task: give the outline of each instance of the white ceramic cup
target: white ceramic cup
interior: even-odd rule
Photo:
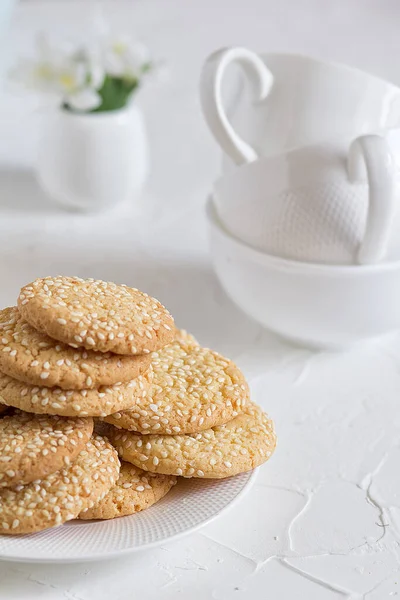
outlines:
[[[400,214],[396,181],[396,166],[389,142],[385,138],[375,135],[365,135],[355,139],[348,150],[344,145],[324,145],[305,147],[253,162],[230,171],[221,177],[214,185],[215,206],[219,219],[227,231],[242,241],[268,254],[294,260],[330,264],[364,264],[377,262],[388,257],[388,245],[391,254],[400,259]]]
[[[204,116],[213,135],[225,153],[236,164],[251,162],[262,156],[266,156],[298,147],[346,137],[350,140],[357,136],[400,125],[400,88],[369,74],[350,67],[294,54],[264,54],[260,56],[246,48],[222,48],[211,55],[204,64],[200,85],[200,95]],[[235,62],[240,65],[250,85],[246,85],[236,107],[230,107],[231,122],[229,121],[222,97],[222,86],[227,69]]]
[[[226,232],[217,219],[211,199],[207,208],[212,260],[217,276],[228,295],[242,310],[265,327],[287,338],[316,347],[341,349],[358,342],[384,335],[400,328],[400,261],[364,266],[329,266],[290,261],[262,253],[237,240]]]

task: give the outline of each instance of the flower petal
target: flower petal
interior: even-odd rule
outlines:
[[[70,95],[85,87],[87,76],[87,68],[83,63],[73,61],[65,61],[63,65],[60,66],[55,75],[57,84],[61,93]]]
[[[90,88],[87,88],[69,95],[65,98],[65,102],[73,109],[80,112],[87,112],[96,108],[101,104],[101,98],[98,93],[94,90]]]
[[[104,41],[103,44],[104,67],[106,72],[110,75],[116,77],[123,77],[131,79],[139,78],[142,73],[142,68],[145,63],[149,61],[149,52],[147,47],[140,42],[133,41],[129,36],[118,36]]]
[[[13,81],[26,87],[37,91],[48,92],[56,91],[57,87],[52,65],[45,62],[37,62],[26,60],[21,60],[9,73],[9,78]]]
[[[103,66],[99,62],[94,62],[89,65],[89,69],[90,83],[93,88],[98,89],[101,87],[104,81],[105,74]]]
[[[105,71],[110,75],[115,77],[119,77],[123,76],[125,68],[124,62],[119,55],[112,52],[106,52],[104,58],[104,63]]]

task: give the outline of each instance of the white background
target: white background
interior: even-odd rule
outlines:
[[[167,304],[179,324],[193,332],[202,343],[225,353],[239,363],[251,381],[253,398],[267,409],[276,422],[279,444],[273,460],[261,469],[255,487],[240,504],[214,524],[181,541],[144,554],[113,561],[64,567],[0,563],[0,600],[102,600],[155,599],[274,600],[343,598],[377,600],[400,595],[400,340],[399,336],[343,354],[315,353],[285,344],[250,321],[229,302],[213,276],[208,255],[206,226],[203,214],[205,197],[219,168],[220,155],[202,120],[197,94],[199,71],[206,55],[218,46],[241,44],[260,51],[279,50],[307,53],[355,65],[400,83],[400,3],[396,0],[197,0],[146,0],[135,2],[107,2],[104,9],[114,30],[135,33],[170,65],[170,83],[146,89],[138,100],[146,115],[151,143],[153,172],[145,195],[131,204],[106,215],[84,216],[59,211],[39,190],[31,173],[43,112],[37,99],[19,98],[4,89],[0,98],[0,301],[2,306],[14,304],[20,286],[38,276],[59,273],[98,277],[141,287]],[[17,8],[4,50],[10,62],[18,53],[29,52],[34,34],[43,29],[55,35],[83,36],[93,25],[93,12],[89,2],[28,0]]]

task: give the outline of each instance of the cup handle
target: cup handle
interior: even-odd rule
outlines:
[[[353,183],[365,180],[366,173],[369,189],[368,209],[365,234],[358,250],[357,259],[358,264],[368,264],[375,263],[382,259],[387,249],[392,221],[395,209],[395,161],[386,138],[376,135],[365,135],[353,140],[349,150],[347,168],[349,179]]]
[[[223,76],[229,65],[235,62],[241,66],[254,89],[256,101],[261,101],[267,97],[273,84],[273,76],[259,56],[252,51],[239,47],[223,48],[210,55],[203,66],[200,83],[200,96],[203,114],[208,125],[213,135],[223,150],[238,165],[251,162],[258,158],[256,151],[236,133],[229,122],[223,105],[221,92]]]

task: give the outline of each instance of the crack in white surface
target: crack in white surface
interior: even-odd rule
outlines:
[[[324,580],[318,578],[287,562],[286,558],[279,558],[282,565],[303,577],[308,580],[323,587],[329,590],[337,593],[345,597],[353,593],[349,590],[339,586],[335,586]]]
[[[312,575],[293,565],[287,562],[285,557],[278,554],[271,556],[266,560],[259,564],[256,572],[246,578],[254,576],[257,572],[261,572],[266,567],[269,562],[278,561],[281,566],[317,586],[325,589],[341,596],[346,597],[350,600],[359,600],[353,594],[353,592],[340,586],[336,586],[324,580]],[[246,580],[242,583],[243,587],[235,587],[234,590],[241,591],[242,589],[246,589]],[[216,599],[220,597],[218,593],[212,592],[212,598]],[[289,600],[289,598],[285,597],[285,600]]]
[[[160,590],[168,587],[178,582],[178,581],[177,577],[173,574],[170,568],[165,565],[163,565],[159,563],[158,566],[159,569],[166,574],[169,578],[166,582],[159,586]]]
[[[193,567],[186,567],[176,566],[175,568],[179,570],[194,571],[196,570],[207,571],[209,570],[208,567],[197,562],[192,559],[189,559],[189,560],[193,565]]]
[[[305,505],[303,507],[292,519],[289,524],[287,529],[287,533],[289,542],[289,547],[290,551],[295,552],[291,531],[293,527],[296,522],[307,510],[310,504],[313,497],[313,492],[308,493],[310,494],[303,495],[306,499]]]
[[[389,580],[393,577],[393,573],[390,573],[389,575],[380,581],[376,584],[369,590],[363,594],[362,593],[361,600],[367,600],[369,595],[371,594],[382,586],[385,582]]]
[[[382,535],[377,539],[375,543],[378,543],[385,537],[387,529],[390,525],[393,534],[398,538],[400,537],[400,533],[395,523],[390,514],[390,507],[384,507],[376,496],[375,497],[372,491],[372,487],[374,483],[374,479],[379,473],[388,460],[389,455],[389,451],[386,451],[374,470],[365,475],[359,486],[359,487],[365,491],[367,501],[379,511],[379,517],[380,525],[383,529]],[[395,443],[391,448],[398,447]]]
[[[228,545],[223,543],[222,542],[211,537],[204,533],[201,533],[202,536],[211,542],[222,547],[222,548],[226,549],[230,552],[243,559],[250,563],[253,567],[255,572],[261,563],[239,552]]]
[[[376,589],[396,573],[399,573],[399,562],[397,554],[392,548],[385,546],[380,549],[383,553],[382,560],[378,545],[368,546],[369,552],[350,552],[342,556],[345,558],[352,558],[353,560],[347,568],[347,576],[346,573],[346,567],[342,575],[338,570],[338,576],[343,575],[349,582],[349,578],[352,583],[338,585],[339,581],[335,581],[335,572],[331,567],[340,569],[340,565],[346,566],[346,562],[337,563],[330,561],[326,564],[323,557],[331,557],[333,554],[328,553],[311,556],[297,556],[285,557],[285,561],[292,567],[297,568],[313,577],[346,591],[349,593],[349,600],[360,600]],[[370,588],[365,588],[365,577],[375,581]],[[392,563],[384,563],[387,551],[395,561]],[[384,574],[382,572],[383,564],[388,564],[389,571]],[[354,575],[353,570],[356,571],[361,579],[354,579]],[[370,559],[367,563],[362,561],[364,556]],[[307,559],[316,559],[317,562],[308,562]],[[379,579],[376,579],[377,574],[381,575]],[[301,566],[297,566],[299,561]]]
[[[14,573],[22,580],[33,584],[39,586],[48,590],[54,590],[61,593],[63,598],[66,600],[87,600],[87,596],[86,598],[70,590],[54,584],[48,581],[43,580],[37,576],[32,573],[27,573],[21,569],[16,567],[11,567],[10,572]],[[4,580],[4,577],[1,577],[0,580]]]
[[[88,600],[77,594],[76,593],[69,591],[71,590],[66,590],[63,594],[66,599],[67,600]]]
[[[378,500],[374,497],[371,491],[371,487],[373,482],[372,478],[365,492],[366,492],[366,497],[367,501],[379,511],[379,519],[380,523],[378,525],[382,527],[383,529],[382,535],[375,541],[376,544],[380,542],[384,538],[386,534],[386,530],[390,523],[385,523],[386,520],[385,515],[386,514],[384,508],[380,504]]]
[[[387,528],[390,523],[388,516],[384,508],[373,494],[371,490],[371,480],[363,478],[363,488],[361,485],[343,478],[337,479],[351,488],[337,488],[332,480],[324,482],[315,490],[308,490],[305,505],[292,519],[288,527],[289,549],[293,554],[287,557],[311,557],[313,553],[301,551],[316,543],[324,551],[316,553],[316,556],[346,556],[353,552],[365,548],[376,547],[385,536]],[[352,488],[360,490],[365,493],[365,501],[379,513],[372,529],[371,517],[375,514],[362,511],[363,517],[358,514],[358,519],[365,518],[365,525],[359,519],[357,527],[353,527],[353,523],[348,517],[346,513],[342,513],[351,529],[347,529],[340,520],[336,519],[335,524],[331,524],[321,513],[322,507],[321,502],[326,502],[327,488],[333,493],[339,494],[337,501],[344,493],[349,494]],[[310,525],[313,521],[310,511],[317,510],[316,516],[323,519],[319,522],[320,534],[314,533],[310,539],[307,531],[311,532]],[[354,510],[358,507],[362,509],[361,501],[363,497],[351,493],[347,501]],[[384,457],[377,466],[374,471],[378,472],[385,461]],[[366,526],[370,527],[369,539],[366,538]],[[305,521],[299,526],[297,522],[306,515]],[[361,542],[357,544],[351,544],[351,541],[357,541],[357,535]],[[311,503],[318,497],[318,501],[316,507]],[[337,545],[334,549],[329,550],[329,544]],[[378,527],[382,527],[382,532],[377,535]],[[344,511],[344,506],[340,509]],[[298,543],[301,539],[300,547]],[[351,531],[353,536],[351,540]]]
[[[54,594],[49,590],[53,590],[58,593],[57,597],[67,600],[91,600],[92,594],[86,594],[82,595],[76,591],[72,591],[70,587],[66,589],[63,583],[56,584],[40,577],[33,572],[28,572],[14,565],[4,571],[4,575],[15,574],[19,580],[25,581],[48,590],[52,594],[48,598],[54,599]],[[79,565],[79,580],[86,575],[90,575],[91,571],[87,569],[82,571],[82,565]],[[45,573],[47,576],[47,571],[44,571],[43,566],[41,565],[37,567],[39,571]],[[50,576],[54,582],[52,569],[48,571],[49,578]],[[31,593],[23,597],[29,598],[31,597]],[[4,576],[0,577],[0,581],[5,580]],[[0,598],[3,600],[3,597],[0,592]],[[31,569],[35,569],[33,565]],[[58,569],[57,565],[55,568]]]
[[[58,591],[62,591],[63,598],[67,600],[86,600],[86,598],[75,593],[70,590],[63,590],[58,586],[55,585],[48,582],[42,581],[38,579],[31,574],[29,574],[26,580],[47,588],[53,589]]]
[[[373,479],[379,472],[387,460],[389,455],[389,451],[386,451],[383,455],[381,459],[373,470],[365,475],[360,483],[361,484],[357,484],[361,489],[366,490],[370,484],[371,484]],[[352,483],[351,481],[348,483]]]
[[[57,586],[41,580],[31,574],[27,574],[29,575],[25,576],[25,580],[29,581],[41,586],[48,588],[55,589],[59,589]],[[16,569],[19,573],[23,572]],[[82,599],[77,599],[80,600],[84,600]]]
[[[276,490],[281,490],[287,492],[296,494],[304,498],[308,498],[307,497],[308,492],[312,493],[312,491],[311,490],[303,491],[296,488],[291,488],[283,486],[267,484],[261,481],[257,480],[257,486],[263,487]]]

